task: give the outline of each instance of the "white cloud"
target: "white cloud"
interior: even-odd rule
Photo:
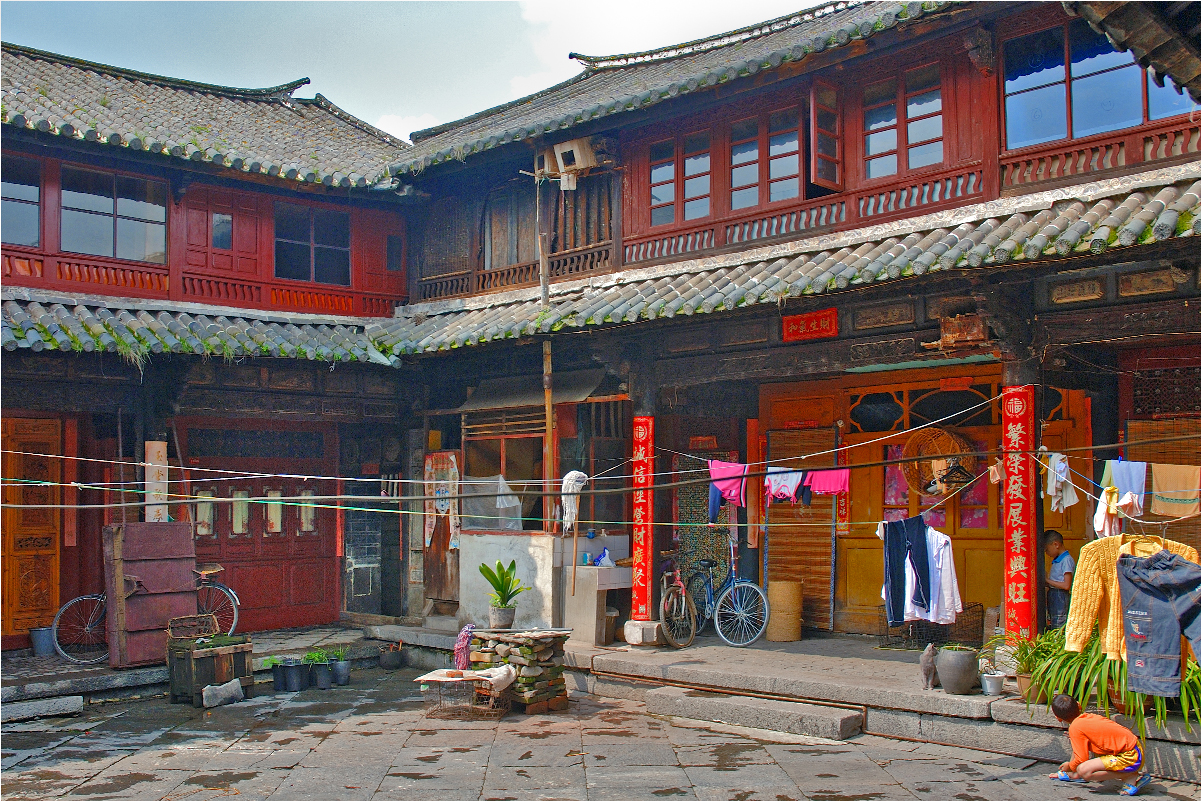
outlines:
[[[760,22],[820,4],[809,0],[745,0],[736,4],[719,3],[714,0],[612,0],[604,4],[555,0],[521,0],[522,17],[531,27],[532,48],[542,68],[530,74],[511,78],[511,87],[515,96],[524,96],[574,76],[580,72],[581,64],[567,58],[569,51],[592,55],[606,55],[647,50],[697,39]]]
[[[401,115],[387,114],[380,117],[375,124],[376,127],[388,133],[401,138],[407,141],[411,141],[410,136],[413,131],[417,131],[437,125],[440,121],[430,113],[423,113],[419,115]]]

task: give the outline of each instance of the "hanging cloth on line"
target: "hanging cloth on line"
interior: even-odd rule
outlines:
[[[1098,537],[1109,537],[1121,534],[1121,519],[1123,515],[1136,518],[1142,515],[1141,494],[1137,495],[1128,492],[1119,499],[1117,487],[1107,487],[1103,492],[1098,502],[1094,520],[1094,528]]]
[[[805,485],[811,488],[814,493],[823,494],[837,494],[849,492],[849,469],[845,468],[810,471],[805,479]]]
[[[885,575],[884,596],[888,626],[896,626],[905,622],[905,608],[910,603],[927,610],[930,606],[931,585],[925,520],[920,515],[900,521],[882,523],[884,546],[884,569]],[[906,572],[906,564],[912,565],[914,573],[913,582],[909,584]]]
[[[811,490],[803,485],[807,472],[775,466],[767,466],[764,481],[765,495],[770,499],[789,500],[795,503],[799,500],[808,506]],[[798,491],[801,491],[802,497],[798,498]]]
[[[1152,497],[1150,507],[1150,512],[1157,515],[1176,517],[1184,517],[1196,515],[1201,512],[1201,466],[1180,465],[1152,464]]]
[[[716,523],[722,500],[729,501],[733,506],[746,507],[746,474],[750,467],[745,464],[730,463],[717,460],[707,461],[711,479],[709,501],[709,523]]]
[[[1147,463],[1121,460],[1106,460],[1101,483],[1103,487],[1117,487],[1119,497],[1123,497],[1128,493],[1132,493],[1140,498],[1140,503],[1145,490]]]
[[[1048,453],[1046,491],[1051,500],[1052,511],[1061,512],[1077,503],[1079,499],[1074,486],[1070,479],[1067,457],[1060,453]]]

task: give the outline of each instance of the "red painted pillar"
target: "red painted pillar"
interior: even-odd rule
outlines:
[[[651,621],[651,583],[653,579],[654,521],[653,484],[654,462],[654,418],[650,416],[635,416],[633,423],[633,535],[632,539],[633,581],[631,619],[635,621]]]
[[[1004,462],[1006,475],[1003,499],[1004,527],[1005,627],[1008,632],[1020,638],[1031,639],[1038,634],[1037,607],[1036,561],[1039,557],[1036,526],[1037,480],[1032,452],[1035,448],[1035,398],[1033,385],[1006,387],[1002,390],[1002,448],[1005,452]]]

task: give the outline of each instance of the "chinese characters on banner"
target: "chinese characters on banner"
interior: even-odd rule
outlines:
[[[632,575],[633,591],[631,618],[637,621],[650,621],[650,583],[653,575],[652,558],[654,544],[653,527],[654,512],[653,501],[654,444],[654,417],[636,416],[633,422],[633,506]]]
[[[837,536],[845,536],[849,535],[850,515],[849,491],[836,494],[836,524],[835,528]],[[836,464],[844,468],[847,464],[847,451],[839,450],[836,455]]]
[[[163,441],[145,441],[146,466],[145,471],[145,487],[147,504],[145,512],[145,522],[168,522],[168,506],[156,504],[166,504],[168,499],[167,443]]]
[[[1038,492],[1035,482],[1034,461],[1029,454],[1035,447],[1034,386],[1005,387],[1002,392],[1002,447],[1006,474],[1003,501],[1004,523],[1005,626],[1007,631],[1023,639],[1031,639],[1037,634],[1035,560],[1040,557],[1036,546],[1035,513]]]
[[[798,315],[786,316],[782,318],[782,341],[789,342],[838,337],[838,316],[836,307]]]

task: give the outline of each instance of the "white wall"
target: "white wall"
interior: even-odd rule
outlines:
[[[482,629],[487,626],[491,587],[479,571],[479,564],[486,563],[493,568],[498,560],[507,566],[512,559],[516,561],[517,578],[534,589],[519,594],[516,601],[517,610],[514,628],[554,627],[558,600],[558,567],[562,556],[556,557],[558,537],[541,534],[471,533],[463,532],[460,538],[460,586],[458,621],[460,626],[471,622]]]

